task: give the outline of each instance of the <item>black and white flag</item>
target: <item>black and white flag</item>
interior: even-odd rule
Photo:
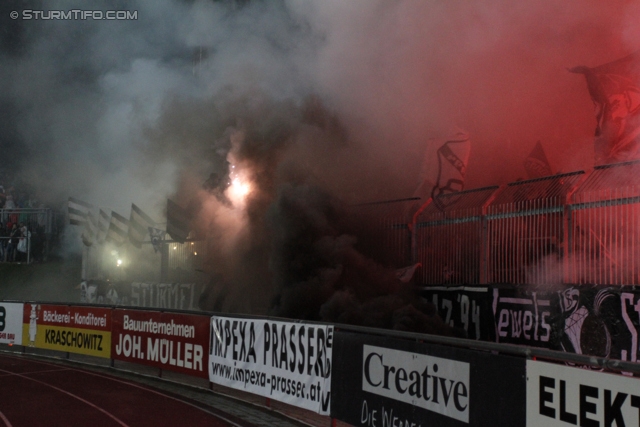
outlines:
[[[534,148],[524,162],[524,166],[527,173],[528,178],[532,179],[549,176],[553,174],[548,160],[540,141],[538,141]]]
[[[98,224],[97,239],[98,243],[102,243],[105,241],[109,227],[110,221],[110,217],[104,210],[100,209],[98,219]]]
[[[167,223],[166,230],[172,239],[180,243],[184,243],[186,240],[190,232],[189,218],[186,210],[181,207],[168,198],[167,203]]]
[[[458,130],[454,135],[444,141],[437,151],[438,167],[438,175],[435,186],[433,187],[431,195],[435,206],[442,210],[457,202],[457,198],[448,196],[464,190],[464,185],[467,165],[469,158],[471,145],[469,135],[462,130]]]
[[[165,239],[165,234],[167,233],[163,230],[151,227],[147,227],[150,235],[151,242],[156,253],[160,250],[160,246],[161,242]]]
[[[125,243],[128,237],[129,222],[127,219],[115,212],[112,212],[111,217],[110,223],[108,228],[106,240],[110,241],[119,246]]]
[[[147,233],[149,228],[156,223],[144,212],[140,208],[134,204],[132,204],[131,212],[128,231],[129,239],[133,245],[139,248]]]
[[[95,216],[89,211],[86,217],[86,220],[84,224],[84,229],[81,237],[84,245],[86,246],[90,246],[96,241],[97,235],[97,222]]]
[[[69,196],[68,203],[68,207],[69,223],[72,225],[85,225],[87,214],[94,208],[90,204],[75,198]]]

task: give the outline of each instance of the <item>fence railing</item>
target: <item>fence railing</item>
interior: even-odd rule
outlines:
[[[14,243],[9,243],[12,239],[8,236],[4,236],[0,237],[0,262],[30,262],[34,260],[46,259],[52,244],[59,232],[58,220],[58,215],[54,210],[47,208],[19,208],[17,209],[0,209],[0,222],[2,227],[9,232],[6,227],[8,223],[27,226],[30,236],[27,240],[26,252],[17,250],[17,241]]]
[[[207,256],[207,242],[203,240],[193,241],[182,242],[164,241],[159,244],[159,249],[157,253],[150,242],[144,242],[140,249],[128,243],[120,246],[116,246],[108,242],[104,242],[83,247],[83,266],[82,279],[113,280],[153,281],[168,282],[191,282],[196,278],[200,278],[203,261]],[[124,264],[119,264],[118,259]]]
[[[55,213],[52,209],[46,208],[41,208],[37,209],[33,208],[21,208],[17,209],[0,209],[0,221],[5,227],[8,222],[27,225],[31,231],[39,228],[46,234],[56,233],[57,229],[57,225],[55,219]]]
[[[421,263],[417,281],[423,284],[487,284],[491,283],[530,284],[608,284],[623,285],[640,284],[640,161],[620,164],[600,166],[591,171],[579,171],[525,181],[518,181],[499,187],[489,187],[440,196],[436,204],[430,198],[418,208],[414,206],[413,216],[399,213],[385,217],[378,239],[393,253],[404,254],[411,252],[411,259],[405,263]],[[401,237],[394,239],[386,237],[391,231]]]

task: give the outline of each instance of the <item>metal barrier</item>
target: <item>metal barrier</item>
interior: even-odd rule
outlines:
[[[349,208],[349,218],[354,232],[359,236],[358,247],[364,254],[385,265],[398,268],[420,263],[416,281],[422,284],[534,284],[538,285],[589,284],[640,285],[640,180],[640,161],[595,167],[592,171],[579,171],[496,186],[440,195],[435,203],[430,199],[425,202],[412,198],[365,204]],[[206,241],[181,243],[167,241],[162,244],[161,257],[158,266],[160,281],[193,281],[188,275],[199,269],[200,260],[206,257]],[[86,257],[84,279],[105,278],[101,251],[91,249]],[[131,256],[150,257],[144,254],[135,255],[132,248]]]
[[[411,236],[409,226],[413,213],[421,204],[419,198],[407,198],[380,202],[360,204],[349,208],[349,214],[358,220],[351,226],[354,232],[359,236],[358,247],[364,254],[385,264],[392,265],[404,266],[410,263],[412,258],[411,249]]]
[[[0,209],[0,221],[5,228],[8,223],[20,224],[27,226],[32,237],[26,240],[28,247],[24,257],[17,253],[15,247],[10,247],[8,243],[10,237],[0,237],[0,262],[31,262],[34,258],[37,260],[46,259],[50,251],[52,244],[56,241],[59,231],[58,215],[54,210],[47,208],[34,209],[30,208],[19,208],[15,209]]]
[[[565,240],[564,235],[565,207],[567,199],[585,173],[581,171],[572,173],[525,181],[510,183],[496,197],[487,210],[487,221],[488,227],[487,242],[489,246],[488,273],[485,283],[562,283],[561,271],[558,267]]]
[[[640,163],[633,162],[596,167],[576,192],[572,202],[567,208],[570,215],[570,222],[568,226],[568,235],[570,242],[566,268],[568,282],[575,283],[639,284],[638,259],[640,255],[640,187],[634,179],[640,172]]]
[[[488,187],[439,196],[436,204],[430,199],[420,205],[413,204],[413,214],[404,216],[379,214],[379,229],[371,239],[397,254],[392,263],[381,261],[396,267],[419,262],[423,265],[417,282],[424,284],[535,284],[539,285],[570,284],[600,284],[631,285],[640,284],[640,185],[640,161],[595,167],[591,172],[579,171],[530,180],[513,182],[501,187]],[[390,238],[389,233],[395,233],[397,238]],[[412,258],[405,259],[408,252]]]
[[[140,249],[129,243],[118,246],[109,242],[103,242],[83,247],[82,279],[111,280],[121,280],[175,282],[190,282],[196,278],[201,279],[198,272],[202,269],[203,260],[207,258],[207,242],[201,240],[182,243],[170,241],[164,241],[160,243],[157,253],[149,242],[145,242]],[[137,274],[136,269],[145,273]],[[118,263],[119,259],[123,264]]]
[[[414,253],[417,262],[422,263],[423,283],[481,283],[483,247],[482,242],[486,240],[486,204],[490,202],[498,187],[489,187],[464,192],[444,195],[440,197],[439,207],[428,201],[414,217],[412,227],[415,244]]]
[[[342,408],[335,408],[332,402],[328,411],[321,412],[314,408],[321,405],[304,405],[302,399],[286,399],[287,388],[276,390],[271,386],[271,394],[264,395],[255,388],[248,388],[249,377],[230,375],[231,381],[218,381],[225,376],[220,373],[215,379],[217,362],[212,362],[211,358],[229,360],[239,357],[222,349],[223,339],[229,339],[225,345],[230,345],[233,334],[233,354],[238,348],[245,349],[244,332],[235,322],[261,322],[272,325],[286,323],[290,325],[301,325],[295,321],[270,317],[226,315],[222,316],[233,322],[233,332],[228,322],[224,331],[218,329],[215,335],[211,333],[216,324],[213,320],[219,314],[208,312],[186,312],[178,310],[165,310],[161,311],[138,308],[129,310],[114,306],[76,305],[48,305],[49,313],[35,313],[35,306],[47,306],[47,304],[31,302],[31,315],[15,308],[18,303],[5,303],[7,314],[8,330],[20,333],[26,338],[19,345],[1,346],[1,351],[69,360],[73,362],[136,373],[140,375],[159,378],[225,394],[276,410],[292,417],[309,421],[313,416],[313,425],[332,425],[354,418]],[[418,371],[427,362],[433,365],[432,375],[437,372],[441,379],[433,389],[434,397],[438,386],[442,383],[443,394],[447,379],[444,375],[454,375],[443,369],[438,373],[438,366],[459,366],[463,372],[472,371],[469,377],[462,375],[461,386],[456,386],[457,395],[467,402],[468,390],[474,387],[474,401],[493,399],[493,408],[478,404],[473,410],[467,411],[468,405],[457,405],[469,416],[467,423],[471,425],[506,425],[485,423],[485,409],[500,411],[507,393],[513,406],[508,408],[521,423],[508,425],[524,425],[526,404],[532,399],[539,399],[543,402],[552,402],[551,391],[555,387],[547,385],[540,387],[527,385],[525,374],[529,375],[528,362],[534,360],[550,361],[580,367],[588,367],[595,371],[605,371],[627,374],[608,377],[607,385],[615,381],[617,386],[623,387],[630,374],[640,374],[640,364],[600,357],[573,354],[538,348],[416,333],[377,329],[340,324],[325,324],[313,321],[313,328],[331,328],[331,335],[318,335],[318,339],[326,337],[332,343],[316,348],[318,357],[325,355],[331,357],[328,364],[308,364],[307,370],[301,372],[312,378],[319,378],[326,366],[326,376],[331,382],[331,392],[335,397],[330,400],[337,404],[354,398],[353,392],[370,392],[363,384],[361,366],[359,371],[350,367],[362,363],[364,347],[368,345],[379,367],[386,355],[398,355],[406,357],[395,364],[401,368],[394,382],[397,389],[403,391],[402,385],[410,386],[405,374],[412,368],[411,380],[417,385],[423,371],[424,385],[429,377],[426,370]],[[50,331],[62,330],[72,335],[77,333],[76,319],[64,325],[65,316],[78,319],[86,337],[107,337],[107,346],[102,347],[103,340],[83,341],[83,345],[77,345],[75,339],[67,340],[62,334],[48,333],[44,339],[39,340],[35,337],[49,326],[43,326],[39,333],[37,322],[56,323],[56,327]],[[253,384],[254,373],[289,371],[286,362],[283,368],[268,357],[245,358],[240,354],[238,361],[241,371],[250,372]],[[173,333],[167,335],[153,328],[174,325],[179,325],[197,331],[180,337]],[[180,346],[177,344],[177,353],[162,352],[158,336],[166,336],[167,347],[174,348],[172,343],[183,343],[184,353],[180,353]],[[373,391],[367,398],[374,399],[376,395],[382,396],[389,405],[397,405],[398,395]],[[583,396],[582,389],[578,392],[576,387],[566,387],[560,399],[568,396],[575,401]],[[423,406],[411,400],[405,413],[412,414],[414,410],[425,410]],[[604,379],[607,374],[601,373],[594,375],[585,370],[584,376],[590,375],[592,382]],[[191,342],[200,343],[198,357],[187,349]],[[396,370],[394,366],[384,365],[385,379]],[[511,387],[506,391],[494,386],[496,380]],[[138,322],[125,327],[124,321],[129,315]],[[443,412],[437,407],[428,407],[430,417],[436,412]],[[621,396],[617,389],[608,391],[610,395]],[[203,352],[206,342],[211,346],[208,352]],[[615,397],[619,407],[625,399]],[[275,329],[265,336],[277,336]],[[84,319],[94,319],[89,326]],[[359,405],[355,405],[357,410],[356,415],[360,415]],[[18,311],[18,319],[10,317]],[[209,340],[217,336],[217,344]],[[195,360],[201,361],[197,370]],[[509,369],[505,369],[505,362],[509,362]],[[293,352],[296,340],[291,342]],[[302,376],[292,370],[293,376]],[[271,382],[277,375],[271,373]],[[637,385],[633,383],[626,388],[632,388]],[[624,419],[621,412],[617,419]],[[596,413],[596,409],[590,409],[590,413]],[[415,362],[418,357],[423,364]],[[607,402],[609,408],[616,406]],[[444,346],[437,348],[429,344]],[[526,413],[527,418],[535,414]],[[149,322],[149,328],[143,328]],[[336,378],[336,372],[342,373]],[[403,412],[400,406],[397,412]],[[447,380],[452,385],[454,380]]]

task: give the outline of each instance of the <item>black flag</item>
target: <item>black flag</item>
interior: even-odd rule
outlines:
[[[190,229],[187,211],[168,198],[167,203],[167,223],[166,230],[172,239],[180,243],[184,243],[189,235]]]

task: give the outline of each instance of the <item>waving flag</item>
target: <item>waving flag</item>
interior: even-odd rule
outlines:
[[[549,176],[553,174],[551,168],[540,141],[538,141],[536,145],[524,162],[524,166],[529,179],[532,179]]]
[[[72,198],[74,197],[69,197],[68,202],[68,211],[70,224],[75,225],[84,225],[86,222],[86,218],[89,212],[93,209],[92,205],[78,199]]]
[[[184,243],[189,235],[190,229],[187,211],[168,198],[167,200],[167,223],[166,230],[172,239],[180,243]]]
[[[160,245],[164,239],[165,237],[166,232],[163,230],[151,227],[147,227],[149,232],[152,245],[153,245],[154,251],[156,254],[160,249]]]
[[[99,243],[103,243],[106,238],[110,222],[110,217],[104,210],[100,209],[98,218],[97,235],[96,239]]]
[[[84,229],[81,237],[83,242],[85,246],[90,246],[96,241],[97,233],[97,223],[96,219],[93,214],[89,211],[86,217],[86,220],[84,224]]]
[[[153,220],[138,207],[134,204],[132,204],[128,233],[129,238],[132,244],[139,248],[147,233],[149,227],[155,224]]]
[[[112,212],[109,227],[107,233],[106,240],[110,241],[119,246],[125,243],[128,236],[128,232],[129,222],[127,219],[115,212]]]
[[[401,282],[405,283],[409,283],[413,277],[417,269],[423,265],[421,263],[417,263],[412,265],[398,269],[397,268],[395,272],[396,276]]]
[[[595,112],[597,123],[594,142],[595,162],[598,165],[631,160],[640,158],[640,52],[636,52],[625,57],[609,63],[592,68],[581,66],[570,69],[571,72],[583,74],[586,79],[589,92],[595,107]]]
[[[438,176],[435,185],[432,190],[431,196],[435,205],[441,210],[458,200],[454,198],[439,199],[439,196],[458,192],[464,190],[464,182],[470,151],[470,139],[467,133],[460,130],[443,142],[437,151],[438,165]]]

